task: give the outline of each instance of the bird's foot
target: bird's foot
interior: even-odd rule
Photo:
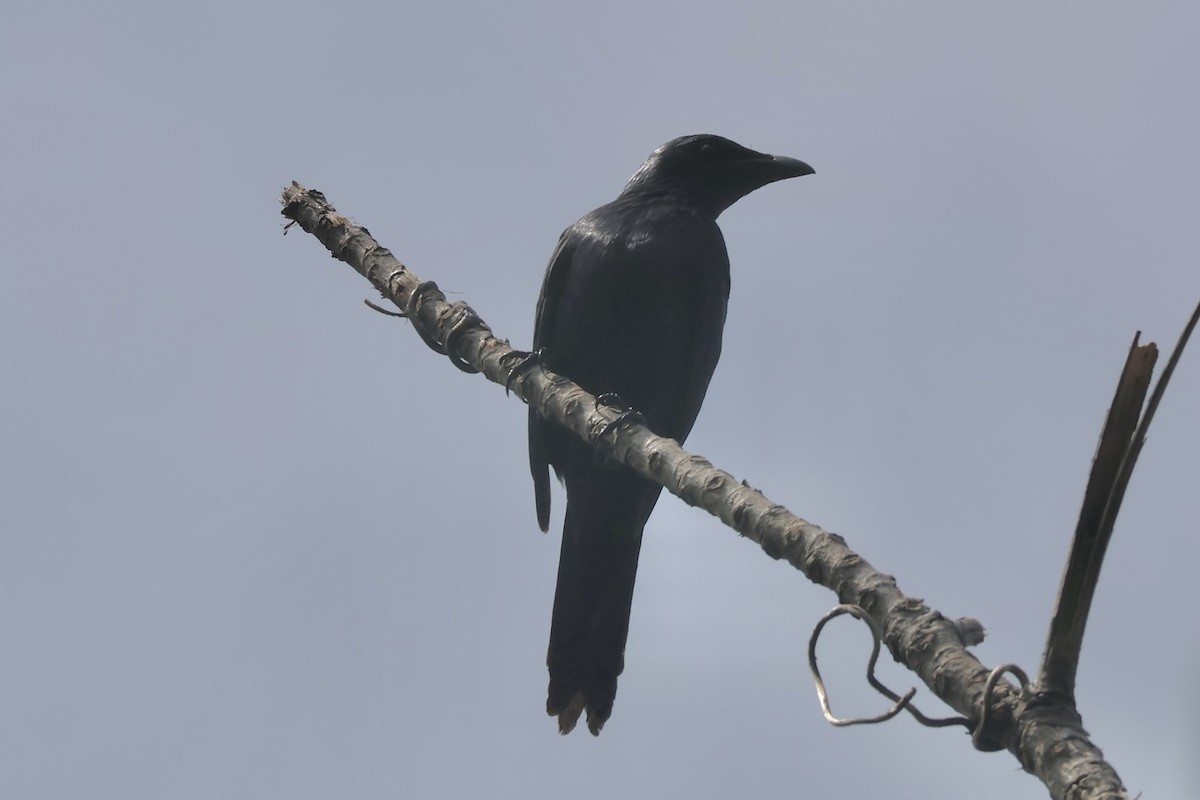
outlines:
[[[643,414],[627,404],[615,393],[601,393],[596,398],[595,408],[598,409],[602,406],[621,410],[618,416],[613,420],[605,425],[596,435],[595,439],[601,439],[617,428],[629,422],[633,422],[645,426],[645,418]]]
[[[514,351],[522,356],[510,369],[505,381],[506,396],[509,395],[515,382],[524,375],[529,368],[535,364],[540,368],[544,368],[543,358],[544,354],[544,348],[539,348],[529,352]]]
[[[595,408],[598,409],[602,406],[621,410],[617,418],[610,422],[596,435],[600,439],[624,423],[632,421],[645,426],[645,419],[643,414],[625,403],[619,395],[611,392],[601,394],[596,397]]]

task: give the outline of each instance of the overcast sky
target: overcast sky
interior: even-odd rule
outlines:
[[[320,190],[418,273],[472,304],[500,336],[527,347],[541,274],[561,229],[614,196],[651,149],[679,134],[709,132],[812,163],[817,175],[765,187],[722,216],[734,280],[723,357],[688,447],[829,530],[946,616],[976,615],[990,632],[977,657],[1035,670],[1097,435],[1134,331],[1168,349],[1200,296],[1199,6],[1153,3],[764,3],[547,3],[292,3],[12,3],[0,33],[5,249],[0,311],[0,796],[7,798],[913,797],[1040,798],[1046,791],[1006,753],[977,754],[962,731],[921,729],[906,715],[878,728],[833,729],[822,720],[803,659],[809,630],[836,598],[700,512],[665,496],[647,528],[621,691],[603,736],[560,736],[545,712],[545,656],[563,500],[557,493],[551,534],[538,533],[525,453],[524,406],[431,353],[405,323],[366,310],[371,287],[298,229],[283,237],[278,190],[293,179]],[[1181,364],[1129,490],[1088,628],[1078,686],[1084,724],[1135,794],[1184,798],[1200,786],[1199,594],[1191,588],[1200,556],[1200,343]],[[839,620],[820,651],[838,712],[874,713],[883,702],[863,686],[867,633]],[[914,678],[889,660],[884,677],[902,691]],[[945,709],[923,688],[915,702],[931,714]]]

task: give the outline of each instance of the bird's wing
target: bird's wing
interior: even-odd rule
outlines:
[[[722,335],[729,293],[729,262],[723,238],[717,225],[688,223],[675,226],[660,226],[655,235],[624,257],[632,274],[639,276],[630,281],[635,289],[624,294],[625,314],[640,329],[632,343],[623,346],[623,356],[638,368],[627,373],[630,386],[617,388],[628,393],[626,400],[645,414],[650,426],[657,433],[683,442],[693,426],[721,351]]]
[[[555,328],[553,316],[558,306],[558,300],[570,269],[572,247],[570,233],[572,229],[567,229],[561,236],[547,268],[536,308],[533,347],[535,351],[544,348],[548,350],[553,348],[552,332]],[[548,532],[551,501],[549,471],[550,462],[546,439],[546,427],[548,423],[531,408],[529,412],[528,431],[530,468],[534,483],[536,512],[540,530]]]
[[[706,262],[702,268],[692,265],[696,279],[696,298],[695,313],[691,320],[692,329],[691,368],[684,378],[676,397],[679,402],[677,421],[680,428],[674,433],[682,444],[695,422],[722,350],[722,338],[730,290],[729,263],[723,239],[717,230],[716,239],[703,257]]]

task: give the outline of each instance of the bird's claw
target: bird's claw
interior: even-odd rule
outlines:
[[[622,409],[618,416],[612,421],[607,423],[597,434],[595,438],[600,439],[627,422],[634,422],[645,426],[645,417],[641,412],[629,406],[615,393],[607,392],[596,396],[595,406],[596,410],[602,406]]]
[[[597,438],[602,438],[617,428],[629,422],[633,422],[640,425],[645,425],[645,418],[643,414],[635,409],[627,409],[619,414],[615,419],[605,425],[597,434]]]
[[[540,368],[544,368],[543,358],[544,352],[544,348],[538,348],[525,354],[520,351],[513,351],[521,353],[521,357],[510,369],[505,381],[505,387],[506,397],[510,394],[514,384],[534,363]]]
[[[606,392],[600,394],[595,397],[594,409],[598,409],[602,406],[606,407],[627,409],[628,405],[624,402],[618,394],[614,392]]]

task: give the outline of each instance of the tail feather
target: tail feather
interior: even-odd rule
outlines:
[[[568,497],[547,661],[550,676],[547,704],[548,714],[558,717],[560,733],[570,733],[585,710],[589,730],[596,736],[611,714],[618,678],[624,667],[624,653],[643,527],[661,488],[632,474],[623,475],[618,471],[591,475],[586,487],[573,486],[568,479]]]

